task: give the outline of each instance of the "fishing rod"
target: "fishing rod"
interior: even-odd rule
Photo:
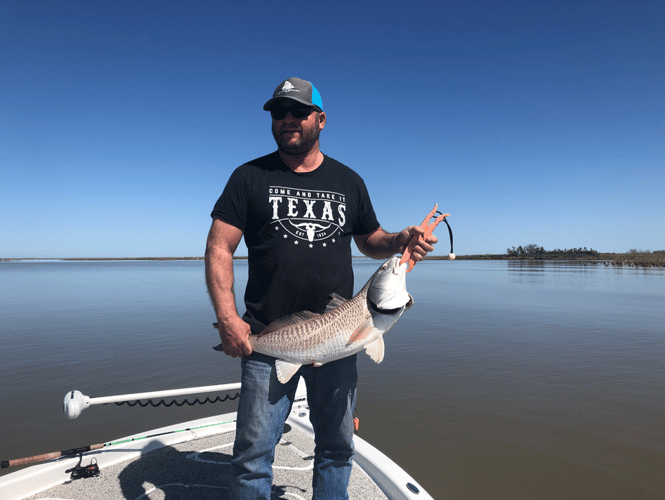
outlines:
[[[36,463],[63,457],[71,457],[103,448],[162,436],[177,433],[196,430],[226,424],[233,423],[237,420],[228,420],[230,421],[220,422],[182,429],[179,429],[145,436],[130,438],[112,442],[95,444],[77,448],[17,459],[7,460],[0,461],[0,468],[3,469],[11,467]]]
[[[227,384],[168,390],[91,398],[84,395],[79,391],[69,391],[63,399],[63,411],[69,419],[77,418],[82,411],[93,405],[100,405],[113,403],[120,404],[124,402],[134,401],[157,398],[172,397],[194,394],[239,390],[242,383]],[[110,446],[138,440],[152,438],[157,436],[201,428],[220,424],[211,424],[202,426],[166,432],[143,437],[133,438],[115,442],[94,444],[82,447],[23,458],[0,461],[0,468],[4,468],[35,463],[62,457],[69,457]]]

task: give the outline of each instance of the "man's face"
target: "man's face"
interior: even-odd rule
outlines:
[[[320,131],[322,130],[325,123],[325,113],[319,113],[296,103],[294,104],[281,104],[272,108],[273,113],[272,128],[272,133],[279,150],[287,154],[297,156],[306,154],[318,143]],[[291,114],[291,110],[297,116],[295,117]],[[304,117],[307,111],[312,111]],[[288,109],[287,114],[283,113]]]

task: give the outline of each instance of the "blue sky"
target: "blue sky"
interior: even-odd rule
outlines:
[[[665,249],[665,36],[665,4],[660,1],[598,1],[562,2],[506,1],[317,2],[113,1],[1,1],[0,10],[0,258],[203,256],[211,209],[235,166],[275,150],[268,114],[261,108],[279,82],[293,75],[312,81],[321,93],[328,121],[320,139],[323,152],[354,168],[366,180],[382,227],[393,232],[420,221],[436,202],[450,215],[457,254],[504,253],[506,248],[534,243],[549,249],[583,247],[612,252]],[[444,226],[436,231],[443,242],[435,253],[449,253]]]

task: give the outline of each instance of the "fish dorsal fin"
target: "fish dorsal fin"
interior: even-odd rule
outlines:
[[[365,347],[365,351],[372,360],[378,364],[382,362],[384,357],[385,350],[385,346],[384,341],[382,336],[379,336],[375,341],[369,344]]]
[[[326,307],[326,312],[330,311],[334,309],[347,302],[347,300],[335,293],[332,293],[330,296],[329,301]]]
[[[290,380],[296,373],[302,365],[301,364],[291,363],[287,361],[280,359],[275,360],[275,365],[277,377],[280,383],[284,384]]]
[[[302,311],[304,312],[295,313],[276,320],[271,323],[262,331],[260,335],[270,333],[283,328],[289,327],[307,320],[320,316],[319,314],[308,311]]]
[[[369,336],[374,328],[374,324],[371,317],[365,321],[358,326],[349,338],[347,343],[350,344],[358,342],[364,339]]]

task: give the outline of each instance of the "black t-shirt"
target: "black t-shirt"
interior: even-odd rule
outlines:
[[[248,250],[249,277],[245,295],[246,312],[242,318],[250,324],[253,333],[259,333],[267,324],[285,315],[302,311],[323,312],[330,293],[336,293],[345,298],[351,298],[354,286],[351,259],[351,236],[369,234],[379,227],[366,187],[361,177],[348,167],[325,155],[322,164],[313,172],[298,174],[289,169],[275,152],[238,167],[231,176],[212,213],[212,217],[220,219],[242,230]]]

